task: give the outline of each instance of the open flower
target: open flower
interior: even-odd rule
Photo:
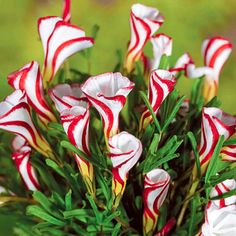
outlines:
[[[72,106],[76,106],[80,101],[84,101],[87,100],[82,93],[81,88],[80,90],[80,85],[76,83],[77,84],[70,84],[72,85],[66,84],[59,84],[57,85],[53,88],[49,89],[49,94],[51,98],[54,103],[56,108],[59,113],[63,111],[65,109],[71,108]]]
[[[20,89],[24,91],[25,91],[27,97],[27,101],[38,114],[41,121],[46,125],[47,123],[52,121],[56,121],[56,119],[44,97],[43,84],[43,83],[39,67],[39,65],[36,61],[32,61],[31,63],[25,65],[24,67],[17,71],[12,73],[8,76],[8,83],[15,89]]]
[[[30,113],[30,109],[26,99],[26,94],[20,90],[17,90],[10,95],[4,101],[0,103],[0,129],[19,135],[26,139],[29,144],[39,152],[48,158],[50,152],[52,152],[50,147],[46,140],[42,136],[33,124]]]
[[[219,108],[209,107],[208,108],[204,107],[202,113],[202,120],[201,135],[201,139],[199,151],[200,157],[200,161],[201,171],[203,175],[205,173],[208,166],[210,160],[212,156],[217,143],[220,136],[223,135],[225,140],[226,140],[232,135],[235,133],[236,123],[236,118],[225,113],[220,109]],[[196,170],[197,172],[196,165],[195,165],[193,173],[194,177],[195,179],[196,177]]]
[[[233,145],[228,145],[223,147],[221,150],[220,154],[221,156],[223,161],[230,162],[235,162],[236,160],[236,144],[231,144]]]
[[[71,5],[71,0],[64,0],[63,5],[63,12],[62,17],[64,21],[70,23],[71,17],[70,7]]]
[[[159,28],[162,24],[164,20],[163,18],[157,9],[140,4],[134,4],[131,9],[130,20],[131,34],[131,38],[126,58],[125,67],[129,73],[130,72],[132,71],[134,67],[134,63],[140,59],[142,52],[143,49],[146,43],[154,34]]]
[[[236,205],[230,205],[226,207],[219,208],[211,202],[209,202],[206,210],[205,217],[205,222],[202,227],[202,231],[200,235],[205,236],[221,236],[236,235]]]
[[[64,21],[59,17],[45,17],[39,19],[38,24],[38,28],[44,51],[45,56],[44,63],[44,70],[43,77],[45,86],[51,81],[61,65],[67,58],[79,51],[93,46],[93,38],[87,37],[85,36],[85,32],[81,29]]]
[[[148,90],[148,98],[154,112],[156,114],[162,103],[169,94],[173,91],[176,81],[171,72],[164,70],[155,70],[151,73],[150,78]],[[141,117],[139,129],[141,132],[141,130],[146,128],[151,121],[152,123],[152,117],[150,111],[146,108]]]
[[[112,185],[113,197],[113,207],[116,208],[119,204],[121,198],[125,189],[126,181],[128,177],[128,173],[133,166],[137,163],[142,153],[142,145],[139,139],[130,134],[126,132],[122,132],[108,139],[109,150],[110,150],[109,156],[111,159],[113,167],[112,169],[113,177]]]
[[[220,73],[223,67],[223,66],[231,53],[232,49],[232,44],[227,40],[221,37],[213,37],[213,38],[205,40],[202,45],[202,52],[204,59],[204,65],[213,69],[214,73],[208,74],[206,76],[204,83],[203,91],[203,95],[206,101],[206,102],[210,101],[213,97],[217,95],[218,89],[218,85]]]
[[[236,189],[236,181],[233,179],[228,179],[218,184],[211,190],[210,195],[211,198],[222,195],[223,194],[232,190]],[[231,205],[236,203],[236,194],[230,197],[226,197],[219,200],[212,200],[213,204],[220,208]]]
[[[143,225],[144,236],[145,235],[152,235],[151,233],[154,231],[157,224],[158,216],[160,207],[161,207],[165,199],[168,192],[170,181],[170,177],[168,173],[164,170],[160,169],[154,169],[146,174],[145,176],[144,183],[144,194],[143,198],[144,202]]]
[[[151,37],[151,41],[153,48],[153,52],[154,58],[152,64],[152,69],[158,69],[160,64],[161,58],[163,55],[170,56],[172,52],[172,38],[164,34],[158,34],[155,36]]]
[[[34,191],[40,188],[40,186],[33,167],[32,166],[30,162],[30,159],[31,149],[27,144],[26,140],[20,136],[16,136],[13,140],[12,144],[13,148],[14,151],[12,155],[12,159],[13,159],[17,169],[24,183],[28,190]]]
[[[98,111],[102,117],[104,129],[105,137],[107,139],[112,136],[118,133],[119,127],[119,114],[121,110],[125,104],[126,98],[132,89],[133,89],[134,85],[129,79],[123,76],[119,73],[107,73],[92,77],[91,77],[82,85],[81,89],[85,95],[91,103]]]
[[[77,105],[67,109],[63,110],[60,115],[62,124],[70,142],[76,147],[82,151],[89,156],[90,155],[89,146],[89,120],[90,116],[89,107],[89,103],[81,101]],[[78,165],[81,174],[84,180],[88,190],[90,194],[94,195],[95,193],[94,187],[93,166],[89,162],[85,160],[81,157],[75,154],[76,161]]]

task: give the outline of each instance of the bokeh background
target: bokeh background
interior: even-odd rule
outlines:
[[[91,74],[103,73],[112,70],[117,60],[115,52],[118,48],[125,52],[130,35],[129,28],[129,14],[131,5],[137,2],[149,5],[158,8],[165,17],[165,22],[159,31],[167,34],[173,37],[174,43],[173,54],[176,59],[185,52],[188,51],[192,56],[197,66],[203,65],[203,60],[201,56],[201,43],[207,37],[218,35],[226,37],[236,46],[236,0],[197,0],[145,0],[141,1],[125,0],[72,0],[72,22],[85,30],[88,37],[94,24],[100,25],[100,30],[93,49]],[[43,53],[41,43],[38,36],[37,29],[37,19],[42,16],[53,15],[61,15],[62,5],[62,0],[0,0],[0,99],[3,99],[12,89],[8,86],[6,77],[11,72],[18,69],[31,60],[38,60],[42,66],[43,58]],[[226,64],[222,72],[220,80],[219,96],[222,102],[222,106],[225,111],[235,114],[236,88],[236,68],[235,68],[236,56],[235,49]],[[0,215],[0,235],[12,234],[12,229],[10,222],[15,220],[10,217]],[[75,55],[69,60],[71,65],[85,72],[86,68],[84,60],[80,55]],[[192,81],[184,78],[178,85],[181,92],[189,94]]]

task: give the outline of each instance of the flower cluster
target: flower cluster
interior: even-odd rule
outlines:
[[[197,68],[192,58],[188,53],[184,53],[172,66],[168,61],[172,54],[172,38],[162,33],[155,34],[164,22],[164,17],[157,9],[139,4],[131,6],[130,21],[131,36],[123,68],[118,71],[94,75],[77,73],[74,80],[61,79],[58,71],[69,70],[68,58],[79,51],[91,56],[91,48],[95,43],[93,38],[86,36],[85,31],[71,23],[70,0],[65,0],[62,17],[50,16],[39,18],[38,29],[44,52],[44,64],[41,72],[39,63],[34,60],[8,76],[8,83],[16,90],[0,104],[0,129],[14,134],[11,157],[30,197],[34,190],[34,198],[43,205],[43,209],[30,208],[29,213],[48,222],[37,227],[37,232],[53,225],[65,232],[72,232],[90,235],[101,235],[105,232],[131,235],[161,235],[166,236],[172,231],[184,236],[187,229],[204,236],[236,235],[236,191],[235,172],[236,148],[235,140],[228,140],[236,133],[236,117],[227,114],[219,108],[216,99],[221,69],[232,51],[232,43],[221,37],[214,37],[203,42],[202,51],[205,65]],[[190,98],[180,97],[175,86],[182,77],[194,79],[195,87]],[[68,190],[68,185],[73,193],[73,200],[69,191],[64,201],[61,197],[61,193],[53,191],[64,188]],[[13,201],[20,199],[9,191],[3,186],[0,190]],[[153,48],[153,59],[147,55],[144,46],[150,42]],[[49,175],[48,169],[44,170],[44,163],[53,168],[57,175],[50,173],[50,181],[45,181]],[[42,197],[36,189],[47,195],[52,190],[52,198]],[[205,212],[205,221],[197,209]],[[66,144],[70,148],[66,151],[60,147]],[[205,199],[206,207],[202,204],[201,197]],[[64,156],[73,156],[72,162]],[[193,207],[186,213],[191,201]],[[135,225],[141,219],[142,227]],[[193,226],[195,220],[201,227]],[[0,198],[0,205],[6,202]],[[202,84],[202,93],[198,90]],[[61,202],[55,208],[56,201]],[[93,218],[91,211],[96,212]],[[189,220],[187,214],[192,215]]]

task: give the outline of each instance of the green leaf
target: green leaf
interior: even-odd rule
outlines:
[[[65,175],[61,168],[62,167],[59,167],[57,163],[50,159],[46,159],[46,164],[54,170],[60,175],[65,178]]]
[[[200,179],[201,173],[200,160],[199,153],[197,147],[197,143],[195,138],[192,132],[190,130],[187,134],[188,137],[191,143],[195,158],[196,165],[197,169],[197,174]]]
[[[121,224],[119,223],[117,223],[114,228],[112,234],[112,236],[117,236],[119,233],[121,228]]]
[[[234,189],[232,190],[227,192],[215,197],[212,197],[211,200],[218,200],[227,198],[232,196],[236,194],[236,189]]]
[[[215,185],[224,181],[225,180],[235,178],[236,174],[236,168],[231,170],[230,170],[219,175],[211,176],[209,182],[209,183],[211,186],[215,186]]]
[[[54,225],[60,226],[64,226],[66,223],[52,216],[47,213],[41,208],[37,206],[28,206],[27,209],[27,214],[29,215],[33,215],[50,223]]]
[[[188,236],[196,235],[194,233],[196,226],[196,219],[197,203],[197,196],[196,196],[192,199],[191,203],[190,214],[190,220],[189,225]]]
[[[68,211],[72,209],[72,192],[70,189],[69,191],[66,195],[65,198],[65,202],[66,210]]]
[[[216,175],[217,171],[217,165],[219,160],[220,162],[219,154],[220,156],[220,151],[223,145],[224,141],[224,137],[225,136],[221,135],[217,143],[212,156],[210,160],[209,165],[207,169],[205,179],[205,183],[208,183],[211,176],[212,176]]]
[[[91,209],[73,209],[75,210],[65,211],[63,213],[65,219],[69,219],[75,217],[82,218],[87,217],[85,218],[91,217],[92,211]]]
[[[177,102],[173,109],[172,108],[172,112],[169,115],[166,121],[165,122],[163,127],[162,129],[163,133],[168,127],[175,117],[181,106],[186,97],[187,96],[182,96]]]
[[[164,54],[165,55],[162,55],[160,63],[158,69],[164,69],[165,70],[169,68],[169,57],[168,56]]]
[[[159,133],[161,133],[161,128],[158,120],[155,113],[154,112],[148,99],[146,95],[143,91],[139,91],[140,94],[144,102],[151,114],[153,119],[153,121]]]

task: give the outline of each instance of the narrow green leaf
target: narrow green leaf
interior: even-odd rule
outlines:
[[[232,190],[227,192],[215,197],[212,197],[211,200],[218,200],[227,198],[232,196],[236,194],[236,189],[234,189]]]
[[[117,236],[118,235],[120,231],[121,225],[120,223],[117,223],[114,228],[112,234],[112,236]]]
[[[74,209],[76,210],[64,211],[63,214],[65,219],[67,219],[75,217],[83,218],[86,217],[91,217],[92,210],[90,209]]]
[[[65,175],[61,168],[59,167],[57,163],[50,159],[46,159],[46,164],[54,170],[60,175],[65,178]]]
[[[164,69],[165,70],[169,68],[169,57],[168,56],[164,54],[161,58],[160,65],[159,63],[159,68],[157,69]]]
[[[201,173],[200,160],[199,153],[197,147],[197,143],[195,138],[192,132],[190,130],[187,134],[188,137],[191,143],[195,158],[197,170],[197,174],[200,179]]]
[[[70,189],[69,191],[66,195],[65,198],[65,202],[66,210],[69,211],[72,209],[72,192]]]
[[[219,175],[213,176],[211,176],[209,181],[210,185],[214,186],[219,183],[223,182],[225,180],[235,178],[236,174],[236,168],[234,169],[232,169]]]
[[[148,99],[146,95],[143,91],[139,91],[140,94],[144,102],[151,114],[153,119],[153,121],[159,133],[161,133],[161,128],[158,120],[155,113],[154,112]]]
[[[194,233],[194,231],[196,227],[196,215],[197,205],[197,201],[196,196],[192,199],[191,204],[190,212],[191,210],[190,217],[189,228],[188,232],[188,236],[196,235]]]

